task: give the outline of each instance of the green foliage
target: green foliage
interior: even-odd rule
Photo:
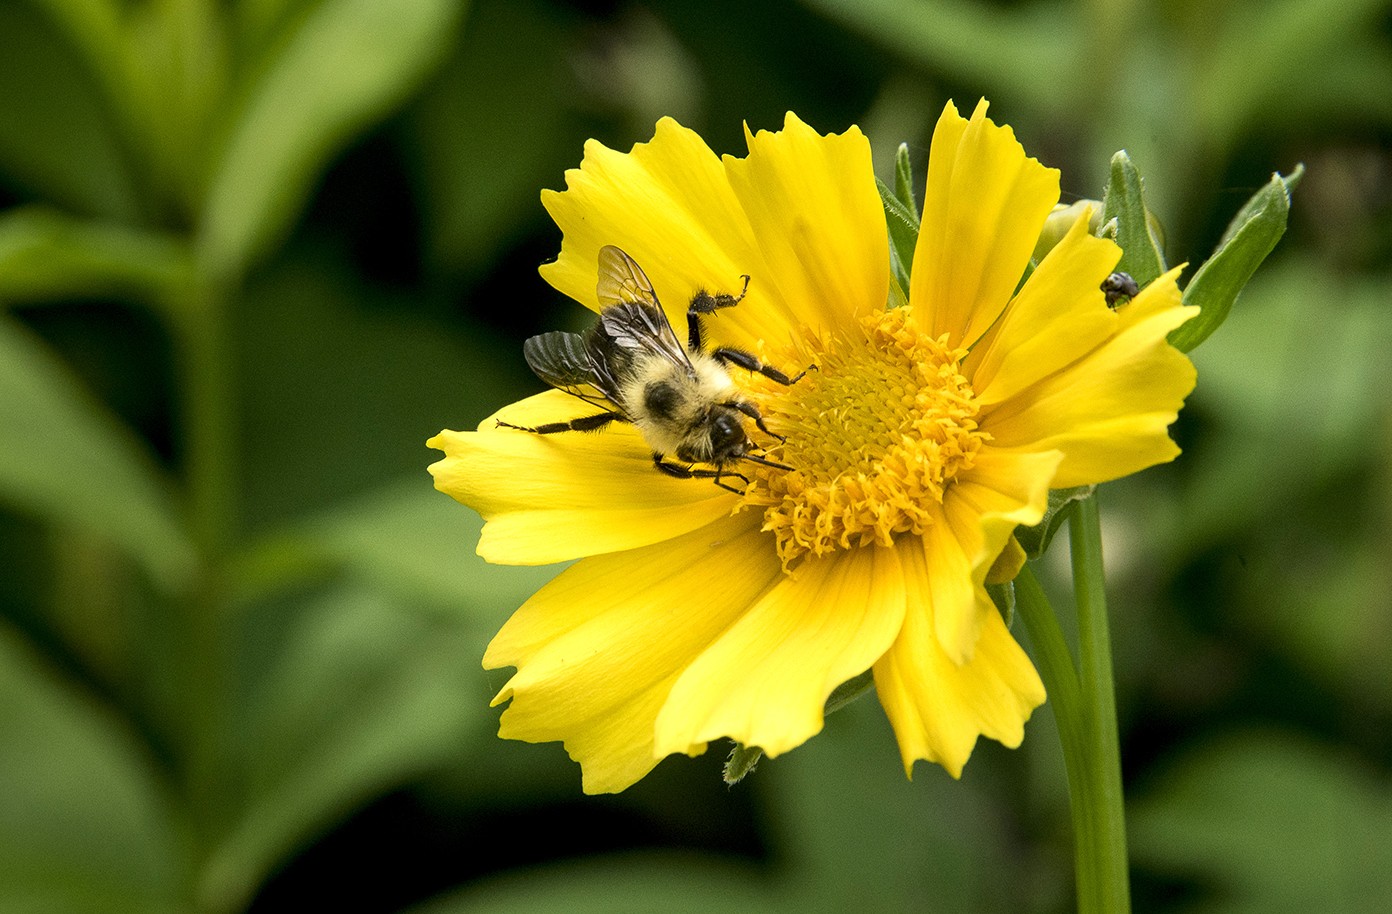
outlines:
[[[27,510],[104,536],[142,565],[158,583],[167,588],[186,586],[198,562],[166,484],[143,445],[86,394],[61,362],[27,331],[11,320],[0,318],[0,425],[9,441],[25,445],[0,447],[0,497]]]
[[[790,107],[826,132],[859,121],[871,136],[907,140],[882,176],[895,304],[906,304],[919,217],[909,153],[920,160],[946,86],[966,108],[984,93],[1031,151],[1063,169],[1066,193],[1090,197],[1106,186],[1106,214],[1138,281],[1186,260],[1185,300],[1203,311],[1172,338],[1195,358],[1201,383],[1176,431],[1184,459],[1103,493],[1124,726],[1147,738],[1129,765],[1137,872],[1184,888],[1202,910],[1358,910],[1389,893],[1380,836],[1389,829],[1387,626],[1389,492],[1387,214],[1374,206],[1389,100],[1385,0],[1245,1],[1225,6],[860,2],[633,4],[605,20],[553,0],[244,0],[0,0],[0,682],[0,911],[212,913],[276,909],[297,888],[322,908],[451,911],[1062,911],[1070,898],[1057,755],[1046,705],[1016,755],[983,743],[959,783],[925,764],[906,782],[884,715],[864,700],[828,717],[823,734],[729,790],[719,784],[721,758],[673,759],[623,797],[577,799],[578,777],[560,748],[501,744],[490,702],[508,675],[479,668],[488,637],[555,569],[487,567],[472,551],[482,521],[430,487],[424,440],[442,427],[465,428],[535,387],[520,360],[520,337],[558,322],[535,267],[559,246],[537,201],[540,187],[562,187],[588,136],[620,150],[651,135],[646,99],[663,98],[721,152],[741,153],[740,126],[769,127]],[[1275,717],[1283,733],[1206,740],[1181,753],[1166,734],[1235,729]],[[1071,501],[1057,492],[1043,524],[1017,535],[1032,557],[1044,554]],[[371,808],[390,795],[430,810],[405,836]],[[872,684],[865,676],[839,689],[828,711]],[[1159,889],[1138,909],[1178,910]],[[1312,164],[1291,210],[1298,160]],[[417,862],[435,858],[458,866],[426,874]]]
[[[1121,246],[1123,253],[1118,269],[1129,274],[1142,288],[1166,271],[1165,259],[1151,227],[1151,218],[1146,206],[1142,177],[1124,150],[1116,153],[1111,159],[1111,175],[1103,201],[1104,233],[1110,236]]]
[[[1285,232],[1290,205],[1290,192],[1303,174],[1303,167],[1299,167],[1289,178],[1275,174],[1268,185],[1247,203],[1228,226],[1214,254],[1199,269],[1185,289],[1184,303],[1201,307],[1200,315],[1171,333],[1170,342],[1182,351],[1190,351],[1201,343],[1222,324],[1241,291]]]
[[[1324,910],[1371,914],[1382,910],[1392,893],[1392,846],[1384,839],[1392,828],[1392,800],[1384,779],[1328,749],[1289,734],[1266,732],[1236,733],[1189,751],[1145,790],[1137,801],[1131,831],[1137,860],[1164,871],[1200,878],[1216,887],[1220,899],[1203,910],[1231,914],[1277,914]]]

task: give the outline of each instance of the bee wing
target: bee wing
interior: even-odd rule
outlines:
[[[608,366],[591,358],[583,337],[573,333],[558,331],[534,336],[525,341],[523,349],[524,358],[534,373],[548,385],[598,405],[608,405],[603,402],[619,403],[619,387]]]
[[[616,246],[607,245],[600,249],[597,295],[601,308],[600,325],[609,344],[625,350],[657,354],[690,370],[691,364],[686,351],[674,331],[646,274],[630,256]]]

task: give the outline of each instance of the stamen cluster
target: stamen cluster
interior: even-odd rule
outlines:
[[[948,348],[946,338],[933,339],[917,329],[906,306],[877,313],[862,320],[862,334],[808,342],[805,348],[817,368],[792,387],[759,386],[758,403],[770,427],[787,439],[769,454],[791,470],[757,468],[745,493],[745,504],[764,508],[764,529],[776,534],[778,553],[786,569],[805,555],[819,555],[869,544],[890,545],[899,533],[923,534],[950,483],[970,466],[987,435],[979,430],[973,391],[959,368],[967,350]]]

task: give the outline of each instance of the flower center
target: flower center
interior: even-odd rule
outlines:
[[[786,569],[802,557],[873,544],[890,545],[897,533],[924,533],[950,482],[971,466],[986,434],[977,429],[975,395],[958,367],[967,350],[947,348],[945,338],[931,339],[912,324],[907,306],[871,315],[862,322],[864,333],[853,337],[807,341],[797,352],[817,367],[789,388],[755,377],[752,392],[770,429],[788,439],[767,449],[767,458],[791,468],[786,470],[747,463],[740,469],[750,477],[744,504],[764,508],[764,529],[776,534],[778,553]]]

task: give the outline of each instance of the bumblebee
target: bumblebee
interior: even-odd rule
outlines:
[[[496,425],[544,435],[568,431],[596,431],[616,421],[634,424],[651,450],[655,469],[675,478],[709,478],[726,490],[741,492],[722,480],[747,478],[726,468],[739,459],[783,469],[788,468],[756,454],[743,420],[750,419],[762,433],[783,441],[767,428],[757,406],[740,395],[727,370],[732,365],[759,373],[784,386],[796,383],[806,372],[791,377],[742,350],[722,346],[707,352],[703,344],[701,316],[736,305],[744,298],[750,279],[746,274],[740,294],[696,292],[687,311],[688,341],[683,347],[666,316],[646,274],[628,254],[610,244],[600,249],[597,292],[601,309],[597,323],[582,335],[560,331],[530,337],[524,344],[524,359],[543,382],[600,408],[601,412],[567,421],[528,427],[498,421]]]

